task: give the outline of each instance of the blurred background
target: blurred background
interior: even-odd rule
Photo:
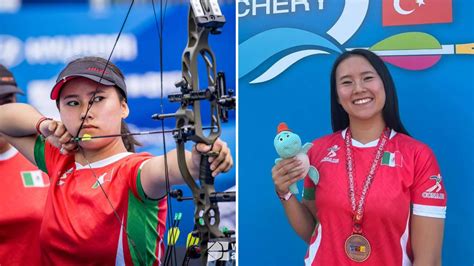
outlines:
[[[131,1],[121,0],[1,0],[0,5],[0,63],[8,67],[14,74],[20,87],[25,91],[26,95],[19,98],[20,102],[27,102],[35,106],[46,116],[59,118],[54,101],[49,98],[51,89],[59,73],[70,60],[83,56],[99,56],[108,58]],[[161,130],[161,122],[149,118],[156,113],[161,113],[161,101],[165,113],[174,113],[180,105],[168,102],[167,94],[180,92],[173,84],[181,78],[181,56],[187,42],[187,34],[189,1],[179,0],[154,1],[158,19],[158,27],[163,27],[163,69],[160,69],[159,36],[155,23],[152,0],[136,0],[111,59],[125,73],[128,92],[128,101],[131,112],[126,120],[132,132],[156,130]],[[216,56],[217,70],[225,72],[228,88],[235,90],[235,1],[221,0],[220,5],[227,22],[224,26],[221,34],[210,36],[209,43]],[[177,245],[184,245],[187,234],[193,230],[194,206],[191,201],[179,202],[173,201],[173,212],[183,212],[183,217],[180,224],[181,236]],[[142,136],[137,138],[143,145],[139,150],[149,152],[155,155],[163,154],[162,134]],[[223,124],[222,139],[228,143],[235,159],[235,112],[231,111],[229,123]],[[235,167],[230,172],[220,175],[216,181],[216,191],[223,191],[235,187]],[[235,224],[235,203],[226,205],[228,221],[224,221],[221,225],[232,228]],[[168,151],[176,146],[172,135],[166,134],[166,147]],[[174,118],[165,122],[166,129],[172,129],[175,125]],[[160,71],[163,71],[163,88],[164,96],[161,100]],[[210,124],[209,115],[203,111],[203,124]],[[200,69],[200,83],[206,79],[205,69]],[[179,186],[184,192],[184,196],[191,196],[190,191],[184,186]]]

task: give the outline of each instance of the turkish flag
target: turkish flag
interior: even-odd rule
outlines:
[[[382,7],[383,26],[410,25],[423,24],[446,23],[452,22],[452,0],[383,0]]]

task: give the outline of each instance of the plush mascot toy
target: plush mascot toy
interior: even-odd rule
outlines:
[[[316,168],[310,165],[308,156],[307,155],[308,150],[312,147],[312,143],[305,143],[302,147],[302,143],[300,137],[296,134],[290,131],[285,123],[281,122],[278,126],[277,130],[277,134],[274,140],[274,145],[277,152],[280,157],[275,160],[275,164],[279,162],[283,159],[294,157],[301,161],[303,166],[305,169],[305,176],[308,175],[315,185],[319,182],[319,174]],[[296,183],[293,183],[289,188],[292,194],[298,194],[299,192]]]

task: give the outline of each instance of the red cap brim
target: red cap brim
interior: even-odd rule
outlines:
[[[65,84],[67,82],[68,82],[73,79],[83,77],[107,86],[114,86],[116,85],[112,82],[105,79],[102,79],[99,77],[86,74],[76,74],[78,75],[73,75],[62,78],[60,81],[59,80],[53,88],[50,96],[52,100],[55,100],[59,98],[59,95],[62,88]]]
[[[59,96],[59,93],[61,89],[65,83],[75,77],[67,77],[63,79],[56,83],[51,92],[50,97],[52,100],[56,100]]]

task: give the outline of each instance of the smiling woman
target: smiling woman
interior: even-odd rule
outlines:
[[[104,59],[95,57],[86,57],[70,62],[59,75],[51,94],[51,99],[56,101],[60,113],[61,121],[45,118],[30,106],[23,104],[10,104],[0,107],[0,133],[33,163],[51,176],[51,186],[41,228],[40,239],[42,262],[46,265],[56,264],[143,265],[157,265],[163,260],[165,223],[167,208],[165,156],[153,156],[147,153],[132,153],[135,143],[119,136],[124,133],[123,120],[128,116],[127,91],[123,75],[117,67]],[[192,176],[197,177],[202,152],[212,151],[219,154],[211,160],[212,176],[228,171],[232,167],[233,161],[226,143],[218,139],[212,147],[200,143],[190,152],[186,152],[185,156]],[[184,184],[178,166],[176,149],[167,153],[169,184]],[[88,141],[72,142],[73,136],[90,136]],[[91,136],[114,135],[109,138],[91,138]]]
[[[380,77],[370,63],[363,56],[354,56],[347,59],[338,66],[336,72],[336,84],[338,98],[338,102],[348,114],[350,120],[354,126],[359,125],[367,124],[367,127],[373,128],[378,127],[379,129],[384,127],[384,123],[381,110],[385,104],[385,95],[383,83]],[[363,136],[368,138],[366,142],[378,136]]]
[[[399,117],[397,96],[390,73],[380,58],[368,50],[356,49],[340,55],[333,65],[331,77],[331,119],[334,133],[316,140],[308,153],[310,164],[318,169],[320,176],[317,185],[306,175],[302,203],[296,197],[280,198],[289,220],[297,234],[309,244],[305,265],[349,265],[354,261],[369,265],[440,265],[446,202],[446,195],[437,162],[430,148],[409,136]],[[283,195],[289,191],[289,186],[301,178],[300,166],[293,157],[282,161],[273,167],[272,173],[277,193]],[[437,195],[426,193],[435,191]]]

